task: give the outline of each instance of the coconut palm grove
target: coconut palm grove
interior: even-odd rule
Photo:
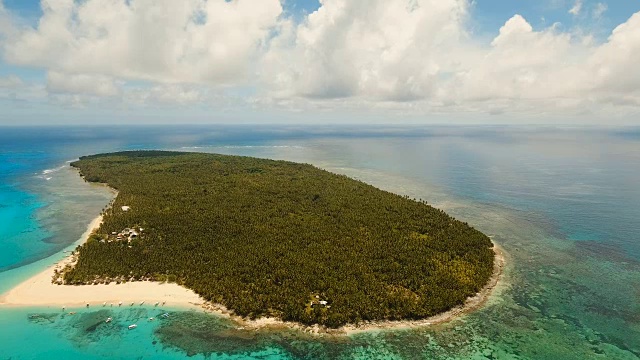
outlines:
[[[107,184],[119,192],[112,205],[104,210],[104,223],[88,242],[77,248],[78,260],[76,267],[64,269],[65,284],[84,284],[151,280],[175,282],[193,290],[207,301],[223,305],[239,316],[250,318],[272,316],[288,321],[332,327],[374,320],[424,319],[462,304],[485,285],[492,274],[494,258],[491,240],[480,232],[421,201],[383,191],[359,181],[305,164],[226,155],[151,151],[136,151],[87,156],[72,164],[87,181]]]

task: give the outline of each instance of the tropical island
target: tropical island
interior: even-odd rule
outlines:
[[[103,212],[101,225],[75,252],[75,264],[56,270],[55,281],[69,285],[124,283],[147,280],[174,283],[192,290],[209,303],[221,305],[243,318],[273,317],[285,321],[332,328],[368,321],[418,320],[428,318],[462,305],[486,286],[494,271],[494,253],[492,241],[481,232],[422,201],[384,191],[354,179],[322,170],[307,164],[226,155],[157,151],[132,151],[82,157],[71,165],[77,168],[86,181],[105,184],[117,190],[118,195]]]

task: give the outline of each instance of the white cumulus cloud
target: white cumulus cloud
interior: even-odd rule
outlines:
[[[461,60],[460,70],[453,77],[453,81],[445,84],[447,89],[445,95],[452,101],[483,101],[506,100],[513,102],[520,100],[535,99],[564,98],[575,96],[580,90],[585,79],[584,71],[581,67],[585,57],[589,55],[591,49],[574,40],[570,34],[560,33],[551,28],[540,31],[534,31],[530,24],[519,14],[507,21],[487,48],[481,47],[474,53]]]
[[[320,8],[300,20],[284,13],[280,0],[42,0],[43,15],[36,26],[16,26],[0,4],[0,32],[8,40],[1,44],[5,60],[15,65],[41,68],[47,71],[46,88],[55,98],[66,99],[115,102],[120,101],[123,106],[186,106],[207,104],[258,110],[276,108],[288,111],[344,112],[373,111],[404,115],[455,114],[539,114],[558,115],[591,113],[604,118],[611,114],[628,116],[640,112],[640,72],[636,64],[640,56],[640,13],[633,15],[599,43],[586,28],[566,30],[566,26],[535,27],[520,14],[507,19],[491,40],[473,33],[473,3],[469,0],[322,0]],[[606,4],[585,5],[578,0],[569,12],[581,19],[600,18],[607,9]],[[239,89],[238,94],[230,97],[225,89]]]
[[[434,91],[433,85],[442,69],[455,65],[448,60],[451,54],[465,49],[456,46],[464,36],[463,23],[467,15],[468,3],[463,0],[402,0],[370,1],[324,0],[319,10],[309,15],[303,23],[285,25],[263,60],[262,79],[274,87],[279,96],[301,95],[312,98],[341,98],[365,95],[374,98],[408,101],[432,95]]]
[[[640,59],[640,13],[635,13],[628,21],[614,29],[607,42],[598,48],[588,60],[589,70],[594,82],[594,89],[602,96],[622,96],[628,99],[632,99],[640,105],[640,72],[637,67],[638,59]]]
[[[41,67],[65,73],[98,74],[127,79],[138,79],[163,82],[182,82],[220,84],[234,83],[243,80],[247,75],[252,62],[282,12],[282,7],[278,0],[238,0],[234,1],[216,0],[86,0],[82,1],[66,0],[42,0],[43,15],[36,28],[25,29],[4,46],[5,59],[14,64]]]
[[[107,76],[101,75],[71,74],[63,73],[55,71],[49,71],[47,75],[47,91],[55,93],[88,94],[98,96],[115,96],[120,94],[119,86],[114,79]]]
[[[342,108],[346,100],[368,109],[384,103],[387,108],[402,108],[406,111],[427,114],[435,111],[501,113],[537,113],[576,114],[586,111],[602,114],[615,99],[625,104],[625,111],[638,111],[626,105],[637,103],[638,98],[636,89],[640,89],[640,73],[632,63],[640,57],[640,14],[633,15],[628,21],[618,27],[604,43],[596,45],[589,33],[563,31],[557,25],[535,30],[524,17],[517,15],[506,21],[495,38],[488,43],[474,37],[468,29],[469,3],[464,0],[372,0],[368,1],[324,0],[321,8],[299,24],[285,23],[262,60],[260,77],[267,88],[263,96],[272,98],[271,104],[283,103],[287,107],[312,101]],[[400,105],[389,106],[390,101]],[[307,99],[294,101],[286,99]]]

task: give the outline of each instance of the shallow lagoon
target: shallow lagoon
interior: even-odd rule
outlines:
[[[53,169],[78,156],[89,153],[136,148],[157,148],[216,152],[308,162],[331,171],[343,173],[391,191],[426,200],[491,235],[506,250],[508,263],[504,280],[484,308],[451,323],[427,328],[366,333],[346,338],[316,337],[288,330],[244,331],[226,320],[194,312],[173,312],[167,321],[143,322],[159,310],[153,308],[79,309],[75,316],[64,316],[60,309],[0,309],[0,358],[187,358],[258,358],[263,359],[304,358],[385,359],[446,358],[634,359],[640,356],[640,234],[640,138],[635,130],[524,129],[518,128],[349,129],[239,128],[150,129],[144,143],[124,129],[97,132],[91,129],[74,129],[35,136],[25,129],[17,129],[21,143],[0,142],[4,158],[13,156],[14,169],[2,178],[3,192],[21,191],[32,199],[25,202],[29,216],[24,226],[14,221],[11,230],[28,229],[23,259],[10,258],[17,266],[69,246],[104,205],[109,195],[79,181],[72,171],[56,171],[49,180],[42,178],[44,169]],[[51,259],[0,273],[0,291],[41,268]],[[37,145],[48,160],[35,160],[20,154]],[[110,310],[118,320],[110,329],[99,323]],[[139,328],[130,331],[124,326],[133,321],[139,322]],[[2,206],[15,206],[15,202],[2,199]],[[31,144],[40,136],[47,140]]]

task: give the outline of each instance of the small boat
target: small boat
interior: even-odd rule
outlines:
[[[145,301],[141,301],[140,304],[141,307],[143,305]]]
[[[134,304],[134,302],[131,302],[130,306],[133,306]]]
[[[75,312],[69,312],[69,315],[73,315],[77,313]]]
[[[122,306],[122,301],[120,301],[118,305],[118,306]]]
[[[162,317],[167,318],[169,317],[169,314],[167,313],[165,313],[161,315]]]
[[[105,321],[106,323],[110,323],[112,321],[112,317],[108,317]]]
[[[153,305],[157,307],[159,304],[159,302],[157,302]]]
[[[154,317],[150,317],[149,320],[149,321],[153,321],[154,319]]]
[[[87,309],[90,305],[88,302],[86,305]]]
[[[128,328],[130,330],[137,328],[137,325],[135,324],[131,324],[133,325],[129,325]]]
[[[104,308],[106,306],[106,302],[104,302],[103,305]]]

